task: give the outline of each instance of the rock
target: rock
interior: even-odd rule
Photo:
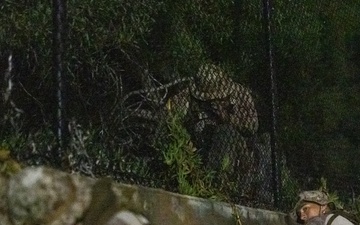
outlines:
[[[123,190],[116,190],[111,179],[107,178],[96,180],[69,174],[45,167],[39,167],[37,168],[27,168],[16,175],[9,178],[1,177],[0,196],[2,201],[0,201],[0,224],[3,225],[92,225],[144,225],[149,224],[148,220],[138,213],[135,213],[137,205],[133,201],[136,196],[134,192]]]
[[[86,179],[54,170],[49,168],[41,167],[36,168],[27,168],[11,178],[9,181],[7,195],[7,201],[9,208],[9,214],[14,225],[31,224],[50,224],[54,225],[69,224],[74,224],[82,215],[84,211],[89,205],[91,197],[91,187],[94,181],[90,179]]]

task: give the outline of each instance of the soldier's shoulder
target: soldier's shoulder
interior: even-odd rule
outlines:
[[[309,225],[325,225],[326,217],[319,216],[315,216],[317,217],[314,217],[308,220],[306,224]]]

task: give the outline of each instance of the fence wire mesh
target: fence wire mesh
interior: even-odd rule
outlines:
[[[359,145],[360,97],[359,93],[360,53],[359,1],[304,1],[276,0],[270,1],[161,1],[150,0],[130,1],[76,1],[68,0],[66,10],[63,63],[64,83],[64,123],[67,127],[62,141],[66,147],[62,149],[61,168],[95,177],[110,176],[119,181],[204,197],[208,197],[260,208],[290,210],[300,189],[318,189],[322,179],[326,178],[328,191],[337,191],[344,203],[355,202],[360,192],[358,163]],[[47,1],[26,2],[4,1],[0,3],[1,90],[2,94],[0,132],[2,139],[1,147],[11,149],[13,156],[26,165],[57,165],[58,158],[54,152],[60,147],[56,134],[58,122],[55,78],[51,75],[54,27],[60,24],[52,24],[52,5]]]

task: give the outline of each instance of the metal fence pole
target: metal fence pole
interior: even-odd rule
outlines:
[[[58,148],[54,148],[53,156],[56,162],[59,166],[61,165],[65,147],[65,139],[64,135],[65,131],[64,104],[64,85],[63,62],[64,47],[65,19],[65,12],[66,14],[65,5],[65,0],[53,0],[53,24],[54,28],[53,33],[53,67],[56,85],[56,100],[57,104],[56,109],[56,130],[57,134]]]
[[[271,13],[273,9],[272,7],[271,0],[263,0],[263,19],[265,38],[265,44],[267,49],[268,73],[270,77],[270,82],[271,108],[271,117],[270,115],[271,123],[271,153],[272,161],[273,181],[274,203],[275,207],[279,208],[280,195],[281,185],[281,179],[279,169],[280,163],[280,159],[278,150],[277,145],[277,95],[276,78],[274,70],[274,61],[272,41],[272,34]]]

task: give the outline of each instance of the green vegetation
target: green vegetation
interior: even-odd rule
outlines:
[[[168,174],[167,176],[171,179],[176,179],[178,186],[177,188],[180,193],[195,196],[217,198],[221,197],[216,192],[215,188],[212,185],[214,171],[207,171],[203,165],[202,160],[191,140],[190,136],[185,128],[182,124],[182,120],[183,116],[178,113],[173,114],[169,114],[165,126],[168,131],[164,133],[168,135],[159,138],[157,145],[158,145],[158,151],[162,152],[165,164],[169,166]]]

